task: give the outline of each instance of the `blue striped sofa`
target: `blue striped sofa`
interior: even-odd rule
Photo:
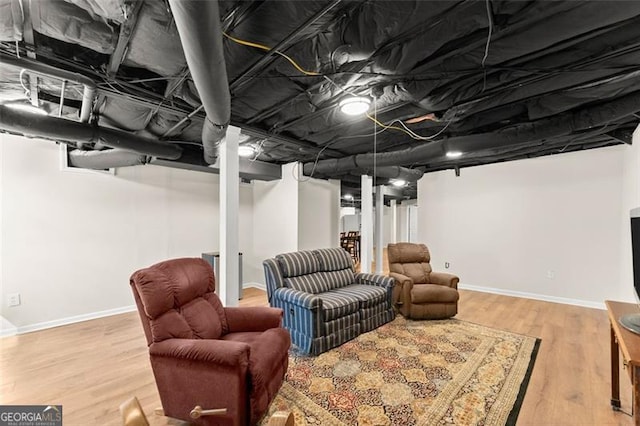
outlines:
[[[293,343],[303,353],[317,355],[341,344],[392,320],[395,315],[392,303],[392,294],[394,279],[380,275],[355,273],[354,264],[349,254],[343,248],[331,248],[282,254],[263,262],[265,273],[268,298],[271,306],[282,308],[284,312],[283,326],[289,330]]]

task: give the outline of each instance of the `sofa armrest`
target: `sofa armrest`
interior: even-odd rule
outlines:
[[[375,285],[387,288],[392,288],[395,284],[394,279],[390,277],[382,275],[365,273],[356,273],[354,281],[358,284]]]
[[[432,284],[444,285],[452,288],[457,289],[457,285],[459,281],[459,278],[453,274],[437,272],[431,272],[429,276]]]
[[[275,290],[273,296],[274,297],[280,300],[294,304],[305,309],[314,310],[322,309],[322,300],[317,295],[289,288],[282,287]]]
[[[151,357],[162,357],[204,362],[222,366],[232,367],[247,366],[249,361],[250,346],[246,343],[234,341],[230,341],[211,339],[182,339],[174,338],[158,342],[152,343],[149,347],[149,352]]]
[[[282,309],[260,306],[253,307],[225,307],[224,309],[230,332],[240,332],[244,331],[251,332],[256,331],[258,332],[280,327],[282,321],[283,313]]]

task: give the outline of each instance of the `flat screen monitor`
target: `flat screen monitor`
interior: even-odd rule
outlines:
[[[630,211],[631,240],[632,248],[633,283],[635,295],[637,300],[640,301],[640,208],[635,208]],[[637,334],[640,334],[640,309],[639,313],[629,314],[621,317],[619,321],[622,326],[631,331]]]

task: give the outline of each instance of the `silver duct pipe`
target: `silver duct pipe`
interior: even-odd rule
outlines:
[[[68,152],[69,164],[75,167],[97,170],[102,170],[117,167],[125,167],[139,165],[143,165],[147,163],[147,156],[121,149],[111,149],[100,151],[86,151],[75,149]]]
[[[405,167],[397,166],[387,166],[383,167],[376,167],[375,173],[376,177],[380,178],[384,178],[392,180],[404,180],[408,182],[413,182],[418,180],[422,177],[424,173],[422,170],[414,169],[410,169]],[[359,173],[358,171],[354,172],[352,170],[351,174],[357,175],[368,174],[373,175],[373,169],[367,170],[372,173]]]
[[[554,137],[568,135],[576,131],[589,129],[632,114],[640,110],[640,91],[636,91],[609,102],[556,116],[506,128],[492,133],[487,133],[453,137],[430,142],[403,150],[373,154],[371,153],[354,155],[337,159],[328,159],[304,164],[303,169],[304,174],[308,176],[312,172],[323,175],[339,175],[357,168],[372,169],[375,163],[377,167],[423,163],[443,158],[448,150],[466,152],[473,150],[497,148],[537,141]]]
[[[230,121],[230,95],[223,48],[218,1],[169,0],[169,2],[180,37],[187,63],[207,116],[203,125],[202,138],[205,161],[209,164],[214,164],[218,156],[218,149],[220,142],[224,137]]]
[[[81,74],[64,70],[33,60],[26,58],[20,58],[1,52],[0,53],[0,63],[5,66],[28,70],[29,74],[49,78],[56,78],[65,81],[72,81],[84,85],[82,104],[80,114],[80,122],[88,122],[90,117],[93,102],[96,93],[97,87],[94,81],[90,78]]]
[[[110,128],[93,126],[89,124],[49,116],[45,116],[32,113],[17,111],[5,105],[0,105],[0,129],[30,137],[36,137],[58,141],[87,142],[95,142],[100,141],[103,145],[113,148],[119,148],[141,154],[176,160],[182,155],[182,148],[176,145],[144,138],[130,133]]]

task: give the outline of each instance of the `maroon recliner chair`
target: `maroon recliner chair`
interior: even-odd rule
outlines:
[[[281,327],[282,310],[266,307],[223,307],[215,292],[215,281],[212,269],[206,261],[198,258],[183,258],[162,262],[134,273],[130,281],[148,344],[152,367],[165,415],[201,425],[214,425],[237,426],[257,423],[268,409],[269,404],[280,388],[288,367],[288,350],[291,342],[289,332]],[[205,409],[227,408],[226,414],[193,419],[189,414],[197,405]]]

